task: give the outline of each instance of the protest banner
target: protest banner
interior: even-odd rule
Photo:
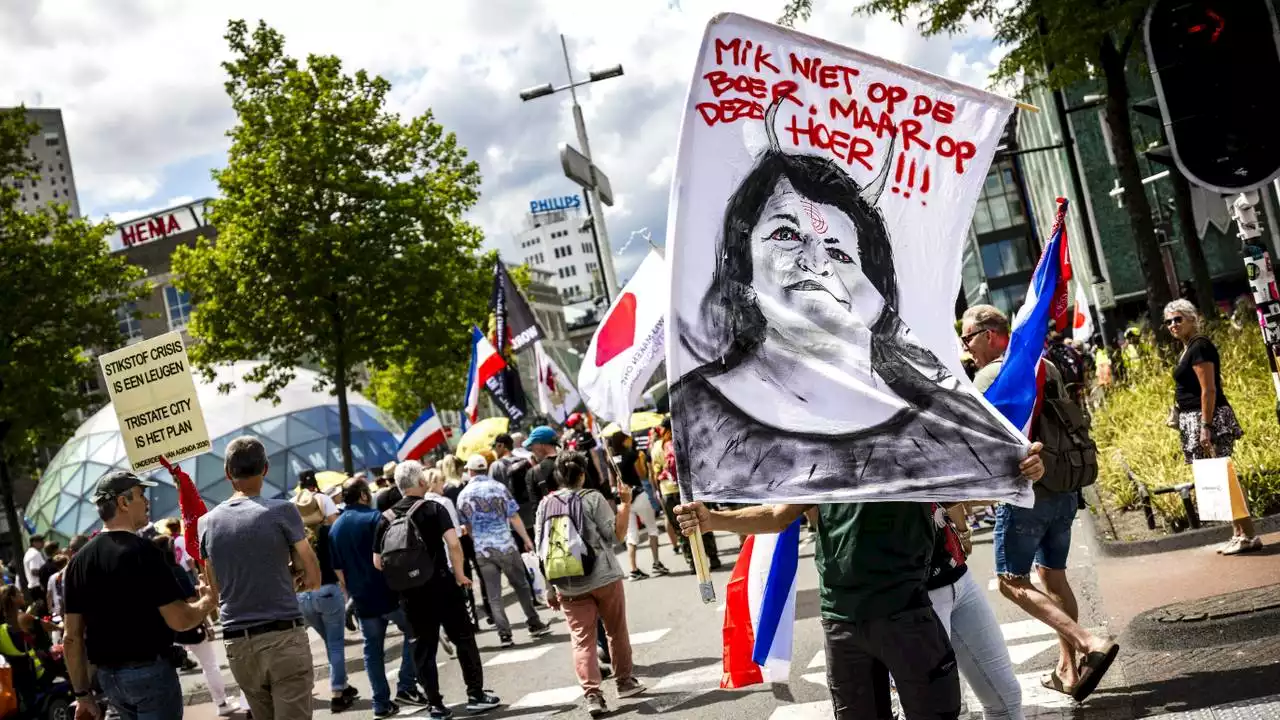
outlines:
[[[713,18],[704,36],[682,121],[668,230],[671,302],[666,344],[680,482],[698,499],[738,502],[944,501],[982,498],[1032,505],[1031,489],[1017,471],[1028,442],[964,378],[956,348],[953,313],[965,236],[998,141],[1014,101],[813,37],[737,14]]]
[[[162,466],[161,457],[172,463],[207,452],[211,446],[183,341],[180,332],[171,332],[103,355],[99,358],[113,407],[118,419],[126,452],[135,472],[144,472]]]

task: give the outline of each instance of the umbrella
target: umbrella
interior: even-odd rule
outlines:
[[[661,424],[664,418],[662,414],[654,412],[636,412],[632,414],[630,426],[632,433],[643,432],[648,430]]]
[[[631,418],[631,435],[633,436],[647,432],[648,430],[661,424],[664,418],[662,414],[654,412],[634,412]],[[616,423],[610,423],[601,432],[601,437],[608,437],[621,431],[620,426]]]
[[[316,478],[319,489],[324,493],[331,489],[344,483],[349,477],[342,472],[338,471],[327,470],[316,473]]]
[[[494,417],[481,420],[472,425],[461,437],[456,448],[455,455],[464,461],[472,455],[491,448],[495,438],[499,435],[508,432],[510,422],[508,418],[502,417]]]

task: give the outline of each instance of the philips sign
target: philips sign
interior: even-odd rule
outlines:
[[[536,214],[575,209],[581,207],[581,199],[577,194],[572,196],[567,196],[531,201],[529,206],[531,214]]]

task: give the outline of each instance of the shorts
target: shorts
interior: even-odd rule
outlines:
[[[994,544],[997,575],[1029,578],[1033,564],[1046,569],[1065,570],[1070,547],[1072,526],[1078,507],[1078,494],[1074,492],[1037,495],[1034,508],[1022,508],[1003,503],[997,507]]]
[[[651,530],[656,529],[656,516],[652,506],[642,494],[641,497],[634,498],[630,508],[626,538],[626,544],[637,547],[642,541],[647,541]]]

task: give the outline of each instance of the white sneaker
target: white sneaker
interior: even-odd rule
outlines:
[[[1235,555],[1254,551],[1261,548],[1260,542],[1255,538],[1236,537],[1230,547],[1227,547],[1222,550],[1222,555]],[[1255,542],[1259,543],[1255,546]]]
[[[235,713],[239,708],[227,702],[225,702],[217,706],[217,713],[219,717],[227,717]]]
[[[1239,552],[1238,547],[1243,539],[1239,536],[1233,536],[1231,539],[1219,546],[1215,551],[1219,554],[1235,554]]]

